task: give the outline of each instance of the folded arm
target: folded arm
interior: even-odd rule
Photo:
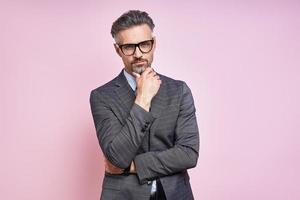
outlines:
[[[143,110],[136,112],[131,110],[129,117],[126,119],[126,123],[124,126],[118,125],[110,126],[104,130],[116,130],[111,132],[107,131],[102,132],[96,125],[99,141],[105,155],[109,159],[105,162],[112,162],[108,165],[106,165],[106,171],[116,174],[122,173],[124,169],[130,166],[130,171],[137,174],[141,184],[159,177],[170,175],[196,166],[198,158],[199,146],[199,136],[194,103],[191,91],[185,83],[183,83],[179,115],[177,121],[176,129],[174,131],[175,137],[176,139],[173,147],[163,151],[148,152],[136,155],[136,152],[140,143],[145,134],[140,132],[142,125],[147,120],[143,119],[142,122],[137,124],[137,129],[131,121],[141,114],[142,116],[146,115],[148,120],[152,123],[154,119],[150,116],[152,115],[139,107],[138,108]],[[95,111],[100,110],[94,108],[93,116],[97,123],[98,124],[104,126],[98,118],[101,118],[102,114],[100,115]],[[115,121],[115,124],[118,124],[115,117],[108,115],[112,111],[106,111],[106,117],[108,121]],[[118,138],[128,137],[128,134],[131,135],[130,140],[125,142],[118,142],[122,139],[115,139]],[[118,159],[125,160],[127,164],[123,163],[120,166]],[[128,146],[135,150],[125,153],[123,152],[128,150]],[[105,140],[108,140],[110,145],[104,145],[106,144]],[[131,133],[129,132],[134,130],[135,134]],[[100,138],[98,133],[102,133]],[[107,137],[107,139],[103,138],[101,140],[101,137]],[[118,152],[119,154],[113,153],[111,152]],[[121,133],[120,136],[116,133]],[[99,100],[96,101],[100,104]]]
[[[137,155],[134,159],[135,166],[140,183],[144,183],[155,178],[173,174],[196,166],[198,158],[199,144],[199,136],[197,122],[195,114],[195,110],[194,103],[191,91],[185,83],[183,83],[182,94],[180,106],[180,110],[175,131],[175,143],[173,147],[163,151],[155,152],[148,152],[141,154]]]
[[[124,124],[122,124],[115,115],[110,106],[107,102],[110,102],[110,99],[103,94],[101,94],[96,90],[92,90],[90,97],[90,103],[94,122],[96,129],[98,140],[101,148],[106,158],[115,166],[124,169],[129,166],[136,155],[136,153],[145,135],[147,130],[151,125],[154,119],[151,114],[135,103],[134,103],[126,120]]]

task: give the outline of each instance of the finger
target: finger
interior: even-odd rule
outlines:
[[[160,76],[156,74],[154,76],[155,79],[159,80],[160,78]]]
[[[105,159],[105,168],[106,168],[110,171],[116,169],[117,167],[112,164],[109,160]]]
[[[156,73],[155,71],[151,71],[145,76],[149,77],[153,77],[157,74]]]
[[[147,76],[149,73],[153,71],[154,70],[150,67],[149,68],[148,66],[142,74],[143,76]]]
[[[108,166],[108,162],[107,159],[104,159],[104,163],[105,167]]]
[[[140,77],[141,75],[135,72],[132,72],[133,75],[136,79]]]
[[[155,75],[157,74],[153,69],[150,73],[150,74]]]

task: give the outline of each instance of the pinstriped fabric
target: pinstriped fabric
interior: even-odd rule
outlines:
[[[151,108],[150,112],[146,112],[143,108],[134,103],[135,96],[133,91],[130,87],[122,71],[116,78],[104,85],[93,90],[90,96],[90,103],[97,135],[101,149],[106,157],[115,165],[122,168],[127,168],[133,159],[136,165],[137,171],[137,175],[112,175],[106,174],[103,183],[102,195],[101,199],[107,200],[112,199],[149,199],[151,187],[149,181],[160,178],[162,184],[166,194],[167,199],[178,200],[193,199],[193,195],[191,189],[187,169],[194,167],[197,163],[199,147],[199,136],[196,118],[193,98],[190,90],[184,82],[174,80],[159,74],[162,83],[158,92],[151,102]]]

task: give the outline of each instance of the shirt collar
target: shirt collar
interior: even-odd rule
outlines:
[[[134,92],[136,88],[136,84],[135,77],[134,77],[130,74],[124,69],[123,72],[124,72],[124,76],[125,76],[130,86],[133,90]]]

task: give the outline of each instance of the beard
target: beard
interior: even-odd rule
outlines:
[[[137,73],[141,75],[145,70],[148,66],[136,67],[138,66],[133,66],[133,72]]]
[[[147,60],[143,60],[142,61],[143,61],[146,63],[142,65],[140,65],[136,64],[136,63],[141,61],[140,59],[140,61],[135,61],[132,65],[132,71],[136,73],[141,74],[145,71],[147,67],[151,67],[151,63],[149,64]]]

